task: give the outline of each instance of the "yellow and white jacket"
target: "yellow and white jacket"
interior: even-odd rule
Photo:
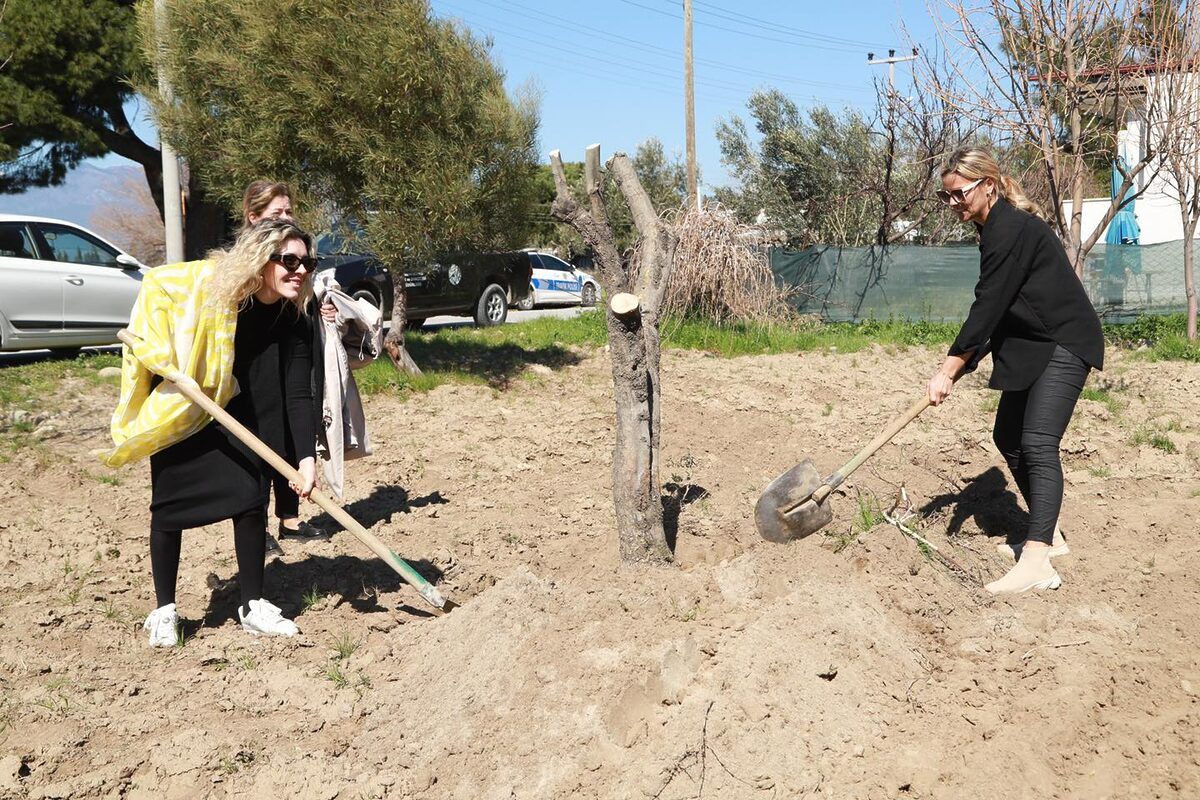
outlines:
[[[210,417],[177,389],[175,382],[192,381],[223,408],[238,391],[232,372],[236,323],[236,308],[214,308],[206,302],[206,290],[215,269],[211,260],[164,265],[149,271],[145,276],[127,328],[139,341],[132,349],[124,347],[120,399],[111,419],[111,433],[115,447],[95,452],[110,468],[145,458],[196,433],[210,421]],[[168,378],[152,386],[155,374]]]

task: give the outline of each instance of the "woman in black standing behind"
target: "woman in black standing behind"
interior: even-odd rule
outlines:
[[[949,396],[955,382],[977,355],[990,350],[994,367],[989,386],[1002,392],[993,432],[994,442],[1006,461],[1030,512],[1026,539],[1002,546],[1018,560],[1005,576],[985,586],[993,594],[1059,588],[1061,581],[1049,558],[1069,551],[1057,525],[1063,494],[1063,473],[1058,448],[1090,369],[1103,367],[1104,342],[1100,322],[1058,238],[1041,218],[1040,209],[1026,197],[1013,179],[1001,174],[996,160],[983,149],[962,149],[952,155],[942,172],[943,190],[937,194],[961,220],[974,222],[980,232],[980,275],[970,312],[942,365],[927,383],[930,402],[937,406]]]

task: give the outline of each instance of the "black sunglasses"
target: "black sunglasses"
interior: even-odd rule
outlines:
[[[309,273],[314,271],[317,264],[317,259],[312,256],[300,257],[294,254],[289,253],[281,254],[276,253],[269,256],[269,260],[281,264],[287,272],[291,273],[297,271],[302,264]]]

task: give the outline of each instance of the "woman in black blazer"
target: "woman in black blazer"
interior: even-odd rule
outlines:
[[[928,383],[929,400],[936,406],[949,397],[956,378],[970,369],[987,351],[992,353],[993,370],[990,387],[1002,391],[993,433],[995,444],[1004,457],[1030,512],[1026,539],[1000,546],[1018,560],[1005,576],[985,587],[994,594],[1058,588],[1062,583],[1049,558],[1070,552],[1057,524],[1064,486],[1058,447],[1090,369],[1103,367],[1104,340],[1099,320],[1059,240],[1015,181],[1001,174],[995,159],[983,149],[962,149],[952,155],[942,172],[943,189],[936,194],[964,221],[975,222],[980,234],[980,275],[970,312],[942,365]]]

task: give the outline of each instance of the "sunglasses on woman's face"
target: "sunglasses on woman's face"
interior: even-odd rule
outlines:
[[[947,204],[955,203],[960,204],[964,202],[967,194],[975,188],[984,178],[980,178],[973,182],[957,189],[949,190],[938,190],[935,194],[940,201]]]
[[[314,271],[317,263],[317,258],[310,256],[301,257],[291,253],[279,254],[277,253],[270,256],[268,260],[281,264],[287,272],[291,273],[297,271],[302,265],[310,273]]]

